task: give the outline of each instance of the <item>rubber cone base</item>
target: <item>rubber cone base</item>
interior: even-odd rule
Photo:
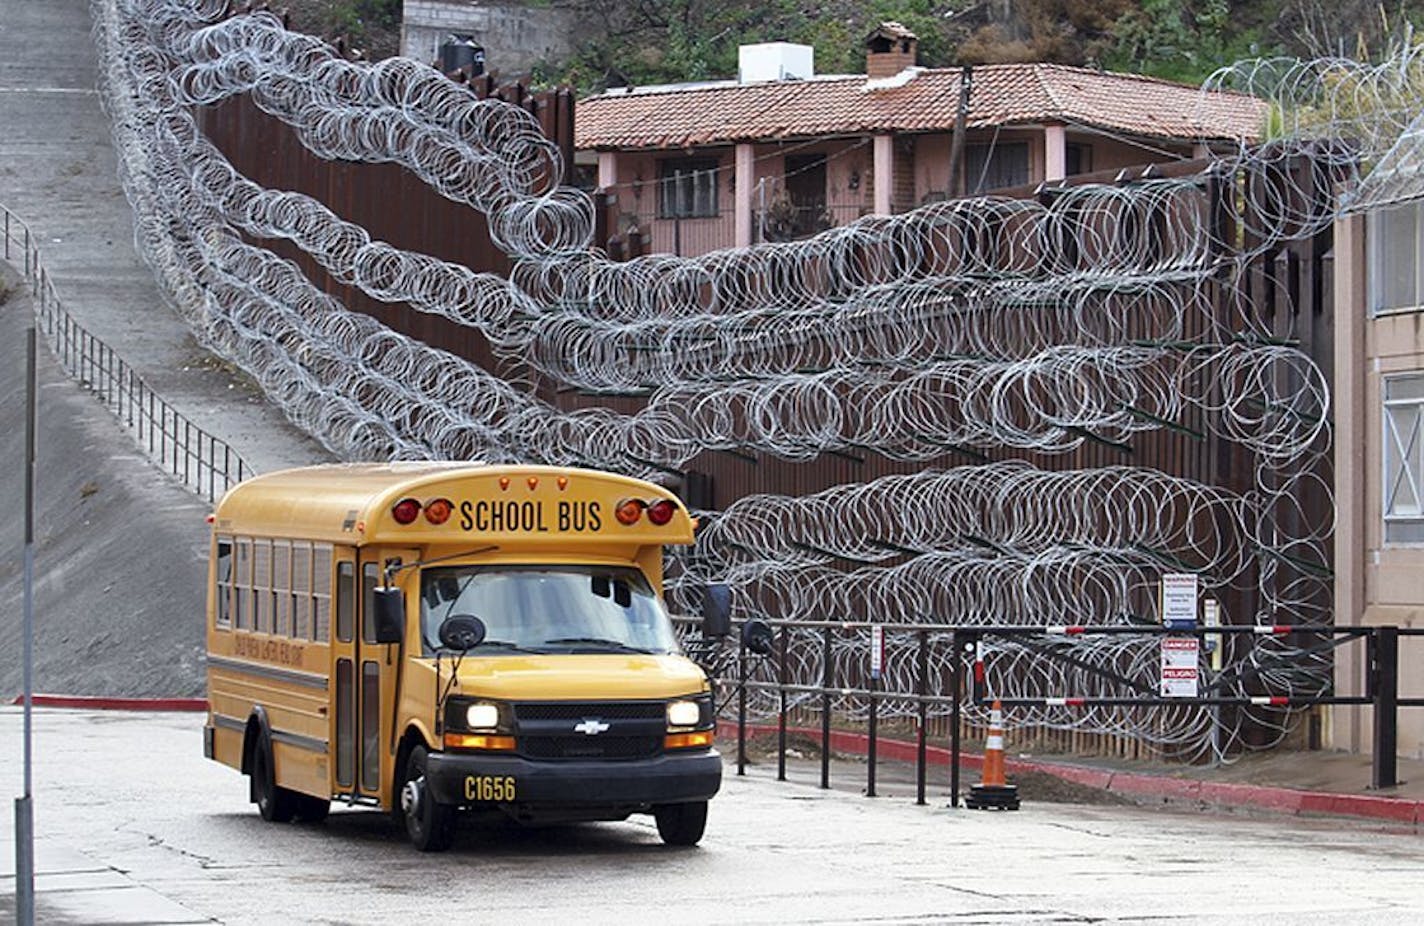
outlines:
[[[971,787],[965,801],[965,806],[969,809],[1017,810],[1021,807],[1016,785],[989,785],[979,784]]]

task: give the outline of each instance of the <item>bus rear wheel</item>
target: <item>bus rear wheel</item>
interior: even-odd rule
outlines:
[[[264,737],[257,745],[251,762],[252,798],[257,805],[260,816],[266,821],[283,823],[291,821],[297,813],[297,793],[276,785],[270,742]]]
[[[417,745],[411,750],[397,795],[407,834],[415,848],[423,852],[435,852],[447,850],[454,841],[457,808],[435,801],[426,781],[427,751],[423,745]]]
[[[699,842],[705,831],[708,808],[707,801],[661,805],[654,807],[654,816],[659,834],[665,844],[672,846],[694,846]]]

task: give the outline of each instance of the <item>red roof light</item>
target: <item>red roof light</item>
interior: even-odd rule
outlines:
[[[676,512],[676,504],[670,499],[662,499],[652,502],[647,508],[647,517],[655,525],[661,526],[669,523]]]
[[[392,509],[392,516],[398,524],[405,525],[413,523],[419,515],[421,508],[420,502],[413,498],[404,498],[396,503]]]

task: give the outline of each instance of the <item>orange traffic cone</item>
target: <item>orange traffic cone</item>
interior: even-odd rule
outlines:
[[[1006,784],[1005,771],[1003,725],[1001,703],[996,700],[992,703],[988,733],[986,738],[980,784],[972,786],[965,803],[968,809],[994,809],[1017,810],[1020,804],[1016,786]]]

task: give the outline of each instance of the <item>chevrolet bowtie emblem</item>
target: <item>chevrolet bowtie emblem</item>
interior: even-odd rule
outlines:
[[[573,727],[573,731],[583,733],[590,736],[599,734],[608,730],[610,725],[600,721],[596,718],[587,718]]]

